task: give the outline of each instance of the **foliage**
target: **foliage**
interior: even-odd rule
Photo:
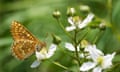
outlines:
[[[64,48],[64,42],[70,41],[69,39],[55,19],[52,16],[52,14],[55,9],[60,10],[61,14],[60,19],[64,27],[68,26],[69,25],[67,21],[67,16],[66,14],[67,8],[73,7],[77,10],[77,14],[83,17],[84,18],[87,13],[85,12],[80,11],[79,8],[80,5],[88,5],[93,13],[94,13],[99,23],[99,20],[104,20],[107,26],[107,27],[101,35],[98,41],[99,42],[96,42],[97,47],[105,53],[105,54],[114,52],[115,51],[116,51],[116,55],[114,59],[113,58],[113,62],[115,65],[116,66],[112,68],[116,71],[114,72],[119,72],[119,64],[116,64],[120,62],[120,48],[119,50],[120,44],[120,31],[119,33],[120,27],[119,23],[120,15],[119,16],[120,8],[119,10],[120,1],[118,0],[71,0],[46,0],[48,1],[42,0],[0,0],[0,54],[1,52],[0,61],[0,72],[47,72],[63,72],[67,71],[69,72],[69,70],[63,68],[58,65],[51,62],[49,62],[53,60],[56,61],[59,65],[59,63],[64,66],[75,72],[77,72],[77,70],[76,61],[70,56],[68,56],[68,54],[73,55],[75,55]],[[45,61],[41,63],[41,64],[38,68],[32,69],[31,70],[30,66],[35,59],[35,55],[34,54],[29,58],[23,61],[18,60],[14,58],[11,54],[11,50],[10,49],[13,41],[12,38],[10,31],[11,22],[14,20],[16,20],[22,23],[25,27],[29,29],[29,31],[33,34],[38,38],[43,41],[45,41],[48,34],[54,34],[62,38],[62,43],[59,45],[62,45],[63,47],[59,47],[55,53],[55,55],[48,60]],[[99,30],[95,28],[96,29],[91,30],[87,36],[86,38],[89,42],[93,43],[94,38],[98,35]],[[85,29],[82,33],[83,34],[85,33]],[[109,70],[107,70],[111,72],[113,71]],[[67,50],[67,54],[66,52]]]

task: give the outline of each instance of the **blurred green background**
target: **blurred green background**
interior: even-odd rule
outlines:
[[[49,33],[53,33],[61,37],[63,42],[68,41],[66,38],[67,38],[63,31],[57,23],[57,22],[52,16],[53,11],[56,9],[60,10],[62,23],[66,26],[67,20],[66,12],[68,7],[75,7],[80,13],[79,8],[79,7],[81,4],[88,5],[93,13],[95,13],[96,16],[106,21],[106,22],[111,25],[105,30],[98,43],[97,44],[98,48],[99,48],[105,52],[103,53],[112,53],[113,51],[117,51],[117,55],[114,60],[115,62],[119,62],[120,60],[120,23],[119,25],[120,19],[120,0],[76,0],[0,0],[0,72],[69,72],[55,65],[48,61],[46,61],[39,66],[39,68],[31,69],[30,66],[34,60],[36,58],[29,57],[31,58],[23,61],[18,60],[11,55],[11,50],[10,50],[12,42],[13,42],[12,37],[10,31],[11,22],[14,20],[16,20],[20,22],[26,27],[28,28],[30,32],[40,39],[43,40],[46,38],[46,34]],[[58,50],[55,55],[50,59],[52,59],[62,64],[75,71],[77,71],[74,63],[70,61],[73,59],[70,57]],[[88,39],[94,38],[95,34],[94,29],[89,36]],[[119,68],[120,68],[119,66],[114,72],[119,72]]]

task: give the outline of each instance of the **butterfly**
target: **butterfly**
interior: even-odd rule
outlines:
[[[42,42],[39,40],[34,36],[32,35],[34,34],[30,33],[31,32],[26,29],[28,28],[26,28],[18,22],[17,21],[13,21],[11,25],[11,33],[14,41],[11,48],[12,51],[12,55],[21,60],[23,60],[27,58],[33,54],[36,50],[38,51],[39,49],[39,51],[44,47],[46,46],[45,42]]]

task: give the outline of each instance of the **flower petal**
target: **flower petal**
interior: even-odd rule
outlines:
[[[39,66],[40,65],[40,61],[36,60],[31,64],[31,66],[29,67],[34,68],[35,68]]]
[[[77,28],[73,25],[71,26],[66,27],[66,31],[72,31],[76,29]]]
[[[97,46],[95,45],[89,45],[85,48],[86,49],[84,50],[89,52],[92,59],[96,62],[96,61],[99,56],[103,56],[104,54],[103,55],[102,51],[101,51],[95,47]]]
[[[47,54],[46,55],[47,58],[50,58],[52,55],[53,57],[53,55],[56,50],[57,46],[55,44],[51,44],[50,48],[49,49]]]
[[[66,48],[71,51],[75,51],[75,47],[70,43],[65,43],[65,48]]]
[[[49,48],[48,52],[52,52],[56,51],[57,45],[55,44],[51,44],[51,46]]]
[[[92,62],[85,62],[85,64],[84,62],[80,68],[80,71],[87,71],[91,69],[96,66],[96,63]]]
[[[90,13],[89,13],[87,17],[77,26],[81,29],[88,25],[89,22],[91,22],[92,18],[93,20],[94,14]]]
[[[46,57],[46,53],[37,52],[36,50],[36,54],[37,60],[45,59]]]
[[[104,69],[109,68],[112,64],[112,60],[114,57],[116,53],[114,52],[113,54],[109,54],[105,56],[104,55],[104,60],[102,64],[102,68]]]
[[[68,21],[71,25],[74,25],[73,18],[74,17],[70,17],[69,16]]]
[[[93,71],[94,72],[102,72],[102,68],[98,66],[99,67],[94,68]]]

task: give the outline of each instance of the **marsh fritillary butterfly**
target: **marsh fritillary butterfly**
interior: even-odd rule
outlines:
[[[22,25],[18,22],[17,21],[13,21],[11,27],[11,31],[14,41],[12,47],[12,52],[15,57],[21,60],[23,60],[27,58],[32,55],[35,51],[37,49],[41,50],[41,48],[45,47],[45,43],[40,41],[41,40],[39,40],[34,36]]]

